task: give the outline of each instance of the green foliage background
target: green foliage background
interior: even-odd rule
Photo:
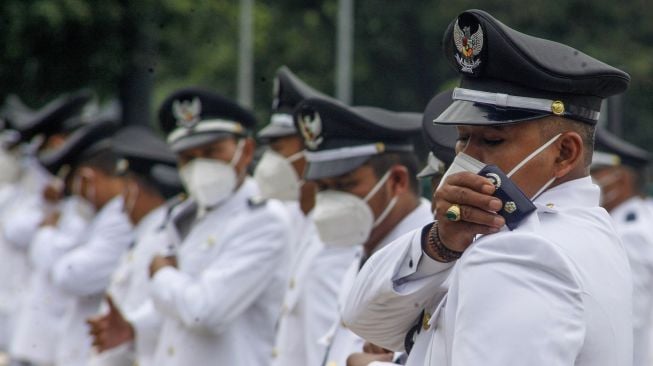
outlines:
[[[236,88],[239,1],[235,0],[103,0],[3,0],[0,5],[0,98],[14,92],[33,106],[38,106],[62,92],[89,85],[106,98],[119,93],[131,69],[149,74],[153,83],[153,104],[138,107],[155,110],[158,102],[169,92],[180,86],[203,85],[235,97]],[[358,0],[355,5],[354,103],[373,105],[399,110],[421,111],[430,97],[440,90],[456,85],[456,76],[441,57],[440,41],[443,30],[458,12],[471,8],[483,8],[512,27],[527,33],[566,43],[631,73],[631,86],[624,99],[624,138],[653,151],[653,45],[653,9],[647,1],[567,0],[526,1],[520,0],[451,1],[419,0]],[[255,109],[263,124],[267,118],[274,71],[284,63],[310,84],[328,93],[334,91],[335,35],[337,0],[258,0],[255,4]]]

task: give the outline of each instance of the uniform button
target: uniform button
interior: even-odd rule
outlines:
[[[292,277],[289,283],[289,287],[290,289],[294,289],[295,285],[295,279],[293,278]]]
[[[555,207],[554,206],[554,204],[552,203],[548,203],[547,202],[546,207],[551,208]]]
[[[207,239],[207,245],[210,247],[214,246],[216,241],[214,236],[209,236]]]
[[[337,363],[335,361],[331,361],[327,363],[327,366],[337,366]]]
[[[432,315],[427,312],[425,312],[422,321],[422,326],[424,330],[428,330],[429,328],[429,323]]]
[[[340,323],[343,328],[348,328],[345,322],[343,321],[345,320],[341,320]]]
[[[278,350],[276,347],[272,349],[272,357],[274,358],[278,357]]]
[[[175,351],[174,347],[173,346],[169,346],[167,350],[167,352],[169,356],[173,356]]]

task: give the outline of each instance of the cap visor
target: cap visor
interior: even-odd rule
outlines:
[[[354,157],[336,160],[315,162],[309,162],[305,174],[305,179],[310,180],[337,177],[350,172],[359,167],[369,160],[371,156],[361,156],[359,157]]]
[[[212,142],[226,138],[236,136],[232,133],[228,132],[207,132],[209,133],[204,133],[189,135],[182,137],[176,141],[169,145],[171,150],[176,153],[192,148],[193,148],[208,144]]]
[[[451,125],[490,125],[507,124],[527,121],[549,116],[549,113],[528,111],[526,110],[500,108],[468,101],[456,100],[441,114],[432,121],[436,124]]]
[[[268,139],[278,137],[293,135],[297,133],[296,129],[293,127],[287,127],[270,124],[260,130],[257,136],[260,139]]]

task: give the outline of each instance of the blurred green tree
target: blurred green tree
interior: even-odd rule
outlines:
[[[89,85],[103,96],[120,95],[140,109],[154,110],[165,95],[176,88],[187,85],[205,86],[235,97],[236,86],[239,2],[235,0],[194,1],[190,0],[107,0],[100,2],[84,0],[4,0],[0,5],[3,20],[0,35],[0,98],[14,91],[34,106],[41,104],[63,91]],[[441,35],[448,23],[460,11],[478,6],[478,2],[470,0],[447,1],[423,0],[399,1],[367,0],[355,2],[354,81],[354,103],[379,106],[399,110],[420,111],[433,94],[456,84],[456,75],[441,56]],[[534,2],[515,0],[485,0],[482,7],[507,24],[526,33],[566,43],[629,72],[633,80],[624,98],[624,137],[653,151],[653,64],[650,60],[652,54],[653,10],[644,0],[628,0],[617,3],[606,0],[553,0]],[[254,19],[255,75],[255,110],[263,125],[268,115],[274,71],[282,64],[287,65],[310,84],[331,95],[334,89],[336,0],[260,0],[255,3]]]

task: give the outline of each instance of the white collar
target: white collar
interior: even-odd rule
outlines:
[[[535,199],[534,204],[540,209],[548,211],[554,210],[558,207],[599,207],[600,191],[599,187],[592,182],[590,176],[576,179],[561,184],[548,189]]]

